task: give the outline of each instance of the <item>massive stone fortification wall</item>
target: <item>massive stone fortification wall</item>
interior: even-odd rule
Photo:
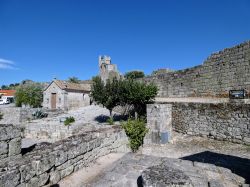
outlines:
[[[124,132],[119,126],[113,126],[101,131],[94,131],[90,133],[80,134],[52,144],[42,144],[35,147],[35,149],[30,152],[23,155],[20,159],[0,160],[0,187],[21,186],[28,186],[32,187],[45,185],[49,186],[57,183],[63,178],[80,169],[81,168],[89,166],[95,160],[99,157],[113,152],[126,151],[127,138]],[[6,126],[3,126],[1,130],[5,131]]]
[[[163,132],[167,132],[171,137],[171,128],[176,131],[181,133],[199,136],[204,136],[221,140],[225,140],[234,142],[247,144],[250,145],[250,105],[248,104],[225,103],[221,104],[197,103],[187,103],[157,104],[147,104],[147,115],[148,127],[150,127],[150,132],[146,138],[146,142],[157,143],[162,143],[164,136]],[[161,120],[165,118],[164,116],[168,116],[168,120]]]
[[[225,49],[219,52],[212,54],[202,65],[196,66],[191,68],[168,73],[158,74],[154,76],[145,77],[144,81],[149,82],[154,82],[158,86],[159,90],[158,96],[161,97],[228,97],[228,91],[234,89],[246,89],[250,94],[250,40],[234,47]]]

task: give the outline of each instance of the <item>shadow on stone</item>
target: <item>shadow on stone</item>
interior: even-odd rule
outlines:
[[[234,173],[244,178],[249,185],[250,181],[250,160],[248,159],[234,156],[216,153],[214,152],[206,151],[204,152],[203,152],[188,156],[180,158],[180,159],[194,161],[198,162],[205,163],[213,164],[217,166],[227,168],[231,170]]]
[[[96,117],[95,120],[96,121],[100,123],[104,123],[108,121],[107,120],[111,117],[110,116],[104,115],[100,115]],[[128,116],[124,115],[114,114],[113,119],[115,121],[120,121],[124,120],[124,121],[128,119]]]
[[[21,154],[24,155],[29,152],[30,152],[35,149],[36,145],[37,144],[35,144],[31,146],[26,148],[22,148],[21,150]]]
[[[51,187],[60,187],[60,185],[58,184],[54,184],[54,185],[49,186]]]
[[[139,187],[143,187],[143,183],[142,176],[139,176],[137,180],[137,186]]]

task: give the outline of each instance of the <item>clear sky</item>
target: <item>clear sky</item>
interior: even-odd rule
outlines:
[[[182,69],[200,64],[213,52],[229,47],[250,39],[250,0],[0,0],[0,85],[14,83],[26,79],[37,81],[50,81],[55,77],[59,79],[66,79],[71,76],[75,76],[81,79],[89,79],[98,73],[98,55],[110,55],[113,63],[118,65],[118,69],[123,73],[132,70],[143,70],[147,75],[159,68]]]

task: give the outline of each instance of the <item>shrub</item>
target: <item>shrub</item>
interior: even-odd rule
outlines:
[[[133,120],[134,119],[129,119],[128,121],[123,123],[122,126],[124,128],[125,132],[129,139],[129,144],[132,151],[132,152],[136,152],[143,143],[143,140],[145,136],[149,129],[145,127],[145,121],[141,119],[137,119]]]
[[[110,118],[107,119],[107,123],[109,123],[109,125],[114,125],[114,119],[110,117]]]
[[[70,124],[76,121],[75,120],[74,117],[70,116],[71,117],[66,117],[66,121],[65,119],[64,124],[66,126],[72,125]]]

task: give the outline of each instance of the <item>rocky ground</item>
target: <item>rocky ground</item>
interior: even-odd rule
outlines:
[[[137,154],[129,153],[124,155],[118,154],[112,154],[98,159],[97,162],[87,169],[83,169],[61,181],[59,185],[62,187],[91,186],[140,186],[143,180],[141,174],[149,167],[155,165],[165,165],[170,166],[170,170],[179,170],[183,171],[182,177],[189,180],[186,180],[186,186],[190,186],[189,182],[194,186],[200,187],[207,186],[211,187],[216,186],[232,187],[237,186],[249,186],[244,183],[250,183],[250,147],[248,146],[226,142],[213,140],[200,137],[194,137],[175,133],[173,143],[162,146],[152,145],[154,146],[144,146]],[[162,178],[161,173],[166,171],[156,167],[153,172],[153,181],[157,179]],[[176,178],[175,174],[169,176],[171,177],[162,182],[172,182],[172,178]],[[74,182],[69,181],[78,181],[76,186]],[[145,174],[149,176],[150,172]],[[150,184],[151,180],[147,182]]]

